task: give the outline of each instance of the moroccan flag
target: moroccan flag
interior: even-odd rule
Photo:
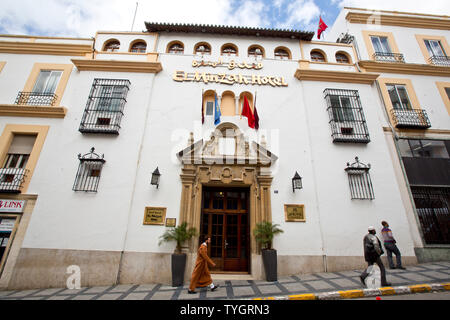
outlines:
[[[319,25],[317,35],[318,39],[320,39],[321,33],[328,27],[324,22],[321,17],[320,15]]]
[[[201,110],[202,114],[202,124],[204,124],[204,98],[203,89],[202,91],[202,106]]]
[[[241,114],[242,116],[246,116],[248,119],[248,126],[252,128],[255,128],[255,120],[254,116],[250,107],[246,96],[244,96],[243,108]]]
[[[256,93],[255,93],[254,110],[254,127],[257,131],[259,128],[259,118],[256,107]]]
[[[214,111],[215,109],[214,120],[214,124],[217,125],[219,124],[221,120],[220,119],[221,113],[220,108],[219,106],[216,91],[214,95],[215,99],[215,106]]]

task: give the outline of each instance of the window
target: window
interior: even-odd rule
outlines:
[[[399,139],[399,145],[400,153],[402,157],[423,157],[432,158],[449,159],[449,155],[447,147],[445,141],[439,140],[428,140],[406,139]]]
[[[446,54],[439,40],[424,40],[426,47],[431,57],[432,56],[446,56]]]
[[[370,200],[376,199],[375,198],[369,172],[370,168],[370,164],[365,164],[359,161],[358,157],[355,157],[355,162],[351,164],[347,162],[347,168],[344,170],[348,173],[349,185],[351,193],[351,199]]]
[[[406,87],[405,85],[393,84],[387,84],[386,86],[388,91],[391,102],[394,109],[403,110],[412,110],[412,108]]]
[[[290,54],[287,49],[281,48],[276,48],[274,52],[275,59],[278,59],[282,60],[287,59],[285,60],[290,59]]]
[[[143,41],[138,41],[133,43],[130,49],[130,52],[139,53],[145,53],[146,51],[147,46],[145,42]]]
[[[338,53],[340,52],[336,53],[335,58],[336,56],[336,62],[338,63],[342,63],[349,64],[350,62],[350,61],[347,55],[343,53]]]
[[[28,161],[36,139],[36,136],[30,135],[14,135],[14,136],[3,165],[0,171],[0,191],[5,192],[20,192],[21,187],[27,172],[26,167]]]
[[[222,48],[221,53],[222,55],[233,56],[237,56],[237,52],[238,52],[237,48],[233,45],[224,45]]]
[[[60,78],[62,74],[62,71],[41,70],[32,91],[34,93],[50,93],[50,94],[54,93],[58,84]]]
[[[105,162],[104,155],[101,156],[95,153],[94,154],[95,148],[91,148],[91,152],[82,156],[79,153],[78,157],[80,162],[73,187],[73,191],[97,192],[99,182],[102,169]]]
[[[312,50],[310,54],[311,56],[311,60],[317,62],[326,62],[326,60],[324,54],[316,50]]]
[[[387,37],[379,36],[370,36],[375,53],[392,53],[391,49],[389,45],[388,39]]]
[[[86,107],[80,126],[79,131],[83,133],[108,133],[119,134],[121,119],[123,115],[123,111],[130,85],[130,80],[114,79],[94,79]]]
[[[168,53],[175,54],[183,54],[184,52],[184,47],[182,43],[176,42],[177,43],[170,44],[168,49]]]
[[[207,101],[206,104],[206,115],[211,116],[213,115],[214,109],[214,102],[210,101]]]
[[[366,143],[370,142],[369,134],[367,127],[358,92],[357,90],[335,89],[325,89],[324,93],[328,108],[327,110],[329,114],[330,124],[332,131],[333,142],[357,142]]]
[[[58,86],[61,77],[64,71],[44,70],[40,70],[35,81],[33,86],[31,92],[21,91],[17,97],[15,102],[16,104],[52,106],[54,105],[57,99],[55,92]]]
[[[211,48],[209,44],[204,43],[200,43],[195,46],[195,52],[193,53],[200,55],[210,55],[211,53]]]
[[[117,52],[119,50],[120,46],[120,42],[117,40],[111,40],[107,42],[106,43],[103,51],[112,52]]]
[[[258,46],[251,46],[248,50],[248,55],[249,57],[262,58],[264,57],[264,53],[262,48]]]

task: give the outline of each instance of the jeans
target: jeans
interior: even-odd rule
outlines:
[[[386,286],[387,285],[386,274],[385,269],[380,257],[379,256],[375,262],[368,262],[368,266],[369,266],[375,263],[379,266],[381,273],[381,284],[382,286]],[[366,268],[361,275],[361,277],[364,281],[368,275],[367,270]]]
[[[384,244],[387,254],[387,259],[389,263],[389,267],[392,268],[394,268],[393,258],[392,257],[392,253],[394,253],[396,257],[397,268],[398,268],[402,267],[401,256],[400,252],[395,243],[386,243]]]

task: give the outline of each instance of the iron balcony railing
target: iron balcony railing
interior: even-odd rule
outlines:
[[[328,106],[327,111],[329,115],[329,122],[332,133],[333,142],[343,142],[366,143],[370,142],[369,134],[364,114],[357,90],[333,89],[324,89],[324,95]]]
[[[416,109],[404,110],[406,109],[391,109],[390,112],[395,127],[400,128],[418,128],[425,129],[431,127],[431,124],[426,112],[424,110]]]
[[[23,105],[46,106],[54,106],[57,100],[57,95],[53,93],[49,93],[29,92],[25,92],[21,91],[16,98],[15,104],[19,105]]]
[[[100,155],[94,152],[96,148],[92,147],[89,153],[83,155],[79,154],[78,158],[80,161],[73,188],[74,191],[97,192],[98,186],[100,179],[102,169],[105,162],[104,155]]]
[[[428,62],[434,65],[439,66],[450,66],[450,57],[448,56],[441,56],[433,55],[429,58]]]
[[[126,102],[126,97],[129,90],[130,82],[129,80],[108,79],[95,79],[92,87],[80,125],[79,131],[83,133],[102,133],[119,134],[120,125],[123,114],[124,107]]]
[[[370,164],[365,164],[359,161],[359,157],[355,157],[355,162],[351,164],[347,162],[347,168],[344,168],[348,175],[349,184],[351,195],[352,200],[356,199],[363,200],[371,200],[375,199],[375,197],[369,171],[371,167]]]
[[[399,53],[388,53],[380,52],[376,52],[373,54],[373,58],[375,61],[386,62],[405,63],[404,56],[403,54]]]
[[[7,193],[20,193],[24,181],[29,171],[28,169],[16,168],[0,168],[0,192]]]

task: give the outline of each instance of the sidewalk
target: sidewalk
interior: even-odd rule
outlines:
[[[294,276],[281,277],[275,282],[269,282],[261,280],[215,280],[213,283],[221,285],[214,293],[204,288],[197,288],[197,294],[187,294],[188,282],[182,287],[174,287],[158,284],[130,285],[122,285],[103,287],[82,288],[78,290],[72,290],[65,288],[57,288],[20,291],[0,291],[0,300],[152,300],[181,300],[185,299],[198,300],[239,299],[305,299],[309,298],[322,299],[333,299],[361,297],[362,287],[359,277],[361,270],[298,275]],[[426,291],[437,290],[450,290],[450,262],[435,262],[406,266],[407,270],[393,270],[387,269],[387,280],[392,284],[392,288],[385,288],[381,290],[364,290],[364,292],[372,292],[372,296],[382,294],[395,294]]]

